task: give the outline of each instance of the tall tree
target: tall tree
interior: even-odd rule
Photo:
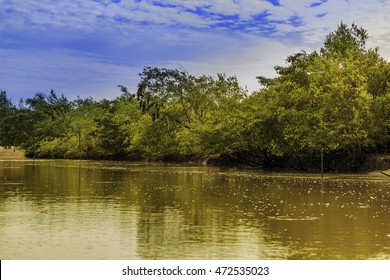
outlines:
[[[14,132],[15,132],[13,128],[14,124],[14,119],[13,117],[15,112],[15,108],[12,104],[11,100],[7,97],[6,91],[4,91],[0,90],[0,146],[11,146],[15,144],[14,141]]]
[[[350,27],[342,22],[338,26],[336,30],[329,33],[326,37],[323,48],[321,48],[321,54],[327,56],[336,56],[343,57],[347,56],[349,52],[354,51],[361,53],[364,49],[365,51],[366,42],[368,38],[368,33],[363,27],[358,27],[354,22]]]
[[[376,88],[370,79],[376,79],[380,74],[375,70],[380,60],[376,54],[376,50],[366,50],[365,46],[368,36],[366,31],[354,24],[350,27],[341,23],[335,31],[329,33],[320,52],[313,52],[309,54],[303,51],[287,58],[287,66],[275,66],[278,76],[273,79],[258,77],[259,81],[265,88],[257,94],[267,98],[259,98],[268,113],[258,114],[261,119],[256,123],[271,125],[278,130],[277,135],[273,135],[271,140],[263,137],[268,133],[262,134],[265,147],[275,154],[307,152],[313,151],[317,153],[337,151],[347,151],[350,157],[350,162],[357,163],[363,147],[369,147],[372,143],[370,136],[372,114],[371,107],[373,97],[384,90]],[[263,127],[263,129],[271,129],[271,127]]]

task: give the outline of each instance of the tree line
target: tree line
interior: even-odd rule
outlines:
[[[304,51],[288,56],[284,66],[275,66],[276,77],[270,78],[259,76],[260,90],[250,93],[241,86],[235,76],[227,76],[223,74],[194,76],[184,70],[146,67],[141,72],[137,92],[132,94],[124,85],[117,86],[121,94],[117,99],[96,101],[91,98],[78,98],[72,101],[52,90],[49,94],[37,93],[32,97],[13,105],[5,91],[0,91],[0,146],[16,146],[25,150],[27,156],[46,158],[143,158],[153,155],[167,156],[178,155],[189,157],[195,155],[218,156],[226,161],[243,163],[256,166],[271,167],[290,165],[296,168],[320,168],[320,158],[325,158],[325,168],[332,170],[358,170],[366,155],[374,153],[387,153],[390,149],[390,63],[379,55],[378,48],[366,48],[367,31],[355,24],[349,26],[342,23],[336,29],[328,34],[321,49],[308,53]]]

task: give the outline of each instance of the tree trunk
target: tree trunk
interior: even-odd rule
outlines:
[[[321,178],[325,177],[324,176],[324,157],[323,148],[321,148]]]

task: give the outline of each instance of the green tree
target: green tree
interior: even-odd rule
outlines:
[[[14,141],[14,132],[13,127],[14,125],[13,118],[15,111],[15,109],[13,105],[12,106],[12,102],[7,96],[6,91],[4,91],[0,90],[0,146],[12,146],[15,144]]]
[[[29,139],[24,140],[23,147],[25,148],[28,155],[37,156],[35,155],[47,157],[48,156],[46,152],[48,149],[47,145],[54,139],[63,137],[69,125],[66,120],[66,115],[72,108],[71,104],[63,94],[59,98],[53,89],[48,95],[40,92],[37,93],[31,98],[26,99],[27,110],[25,110],[25,114],[29,114],[30,116],[26,124],[29,128]],[[51,145],[60,147],[62,145]]]
[[[103,100],[98,103],[100,114],[95,116],[93,119],[96,125],[96,129],[93,135],[96,140],[96,148],[98,153],[104,156],[110,156],[121,155],[125,153],[126,149],[124,144],[126,136],[120,128],[120,124],[115,117],[117,108],[116,104],[117,103],[113,101]]]
[[[340,151],[347,152],[353,169],[357,164],[362,153],[362,148],[371,146],[373,142],[370,136],[372,128],[372,102],[374,97],[383,93],[383,85],[378,88],[374,86],[375,82],[382,73],[377,69],[384,70],[380,65],[381,60],[378,56],[376,50],[365,50],[367,32],[353,23],[351,29],[342,23],[336,30],[327,36],[323,47],[319,53],[315,52],[308,54],[303,51],[287,58],[287,66],[275,66],[278,76],[273,79],[258,76],[259,82],[265,87],[259,93],[255,93],[253,99],[257,99],[259,103],[255,107],[264,107],[261,113],[254,112],[255,117],[250,129],[253,138],[261,143],[261,147],[276,155],[306,153],[316,153]],[[265,132],[273,129],[277,131],[272,133]]]
[[[149,131],[147,137],[137,137],[144,134],[139,132],[136,137],[139,148],[140,140],[152,141],[154,130],[156,138],[153,145],[148,145],[150,151],[151,146],[159,147],[160,151],[180,153],[199,153],[203,152],[228,153],[235,150],[232,137],[238,142],[239,129],[232,126],[236,107],[240,105],[240,101],[245,97],[246,93],[239,85],[236,77],[228,77],[220,73],[216,78],[204,75],[198,77],[191,75],[184,71],[146,67],[141,74],[141,80],[138,87],[137,97],[140,103],[141,111],[150,115],[152,122],[143,117],[141,122],[149,127],[144,131],[137,129],[143,132]],[[158,140],[163,142],[157,145]]]
[[[321,48],[321,54],[327,57],[337,57],[340,59],[344,58],[350,55],[351,52],[356,52],[361,53],[365,48],[366,42],[368,38],[368,33],[363,27],[359,27],[353,22],[350,28],[348,25],[341,22],[341,24],[337,26],[336,30],[329,33],[326,37],[323,48]]]
[[[12,101],[9,99],[8,99],[6,91],[0,90],[0,111],[2,112],[13,107],[12,105]]]
[[[211,79],[206,88],[205,84],[200,86],[205,90],[205,96],[203,100],[207,100],[206,104],[208,108],[204,117],[199,120],[194,128],[194,133],[199,142],[200,148],[203,152],[220,155],[228,155],[232,156],[236,153],[246,149],[245,140],[242,134],[245,129],[247,121],[243,111],[243,102],[247,96],[247,91],[240,86],[235,76],[228,77],[222,74],[218,74],[216,79]]]

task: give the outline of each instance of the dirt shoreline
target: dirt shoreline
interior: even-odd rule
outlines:
[[[367,174],[376,176],[383,177],[390,179],[390,155],[372,155],[368,156],[360,171],[354,174]],[[205,165],[221,165],[220,159],[219,161],[218,158],[208,157],[203,157],[200,156],[192,158],[185,158],[175,159],[163,157],[153,157],[146,159],[139,159],[135,161],[152,162],[158,163],[159,162],[181,163]],[[0,147],[0,159],[26,159],[25,152],[22,150],[6,147]],[[129,159],[129,161],[134,161],[133,159]]]
[[[24,151],[12,148],[10,148],[0,147],[0,159],[24,159],[25,157]]]

